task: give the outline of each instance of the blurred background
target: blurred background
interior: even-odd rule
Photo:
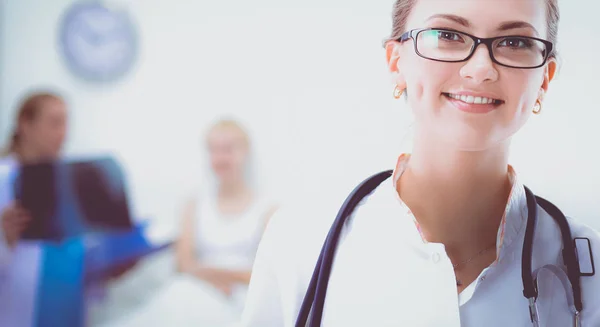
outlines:
[[[55,90],[64,96],[69,118],[64,156],[111,154],[123,166],[133,219],[149,222],[155,238],[175,240],[181,235],[187,202],[197,189],[210,190],[212,170],[207,140],[216,123],[225,117],[242,125],[251,145],[252,187],[274,207],[294,202],[332,214],[355,184],[374,172],[392,167],[399,153],[410,152],[410,128],[413,119],[405,103],[392,98],[392,82],[387,72],[382,41],[390,33],[392,0],[374,1],[311,0],[201,1],[115,0],[96,2],[68,0],[2,0],[0,7],[0,144],[7,144],[13,134],[17,112],[24,95],[39,88]],[[533,117],[515,139],[511,161],[523,182],[539,195],[550,199],[568,214],[600,230],[600,149],[600,111],[596,109],[600,46],[595,23],[600,4],[585,0],[560,1],[562,16],[558,47],[562,64],[557,78],[552,84],[541,115]],[[174,246],[144,258],[124,274],[108,282],[103,299],[91,309],[90,319],[92,326],[151,326],[131,315],[144,316],[144,312],[162,310],[156,302],[177,271]]]

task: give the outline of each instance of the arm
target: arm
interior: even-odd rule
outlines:
[[[224,283],[231,284],[236,283],[249,284],[251,277],[251,271],[245,270],[238,270],[240,271],[233,270],[214,268],[198,265],[192,274],[202,279],[212,280],[216,280],[220,281]]]
[[[176,243],[176,260],[177,270],[180,272],[188,273],[193,271],[197,265],[194,252],[194,230],[193,216],[196,209],[195,201],[191,200],[185,206],[182,219],[180,236]]]
[[[2,271],[5,270],[9,263],[10,256],[11,252],[11,248],[9,246],[7,240],[6,242],[5,232],[3,227],[0,227],[0,276],[2,275]]]
[[[228,295],[231,291],[231,282],[228,282],[227,275],[221,270],[203,266],[196,258],[194,250],[194,240],[195,236],[194,231],[194,215],[196,208],[195,200],[191,200],[186,205],[184,209],[180,236],[176,244],[176,259],[177,269],[179,272],[186,273],[208,282],[218,289]],[[228,278],[235,277],[241,279],[246,279],[250,277],[240,273],[229,272],[231,276]]]
[[[19,240],[23,231],[24,231],[30,218],[28,213],[16,203],[11,203],[4,206],[0,211],[0,270],[6,269],[9,263],[12,251]]]

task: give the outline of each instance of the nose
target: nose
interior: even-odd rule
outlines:
[[[460,72],[461,77],[469,79],[478,84],[493,82],[498,79],[498,72],[491,58],[490,52],[486,45],[480,44],[473,54],[461,69]]]

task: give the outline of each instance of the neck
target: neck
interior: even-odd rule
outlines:
[[[221,182],[219,186],[219,196],[223,198],[235,198],[246,195],[250,191],[246,184],[243,180],[234,180],[232,181]]]
[[[483,151],[458,151],[443,144],[436,146],[415,143],[414,150],[397,186],[398,192],[403,200],[411,209],[420,226],[425,238],[430,242],[445,244],[448,252],[455,252],[459,256],[463,253],[472,253],[474,249],[485,248],[495,243],[499,225],[503,216],[511,186],[508,177],[508,144],[503,144],[497,147]]]

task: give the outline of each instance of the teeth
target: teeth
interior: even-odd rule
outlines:
[[[488,104],[499,103],[499,100],[483,97],[475,97],[471,96],[461,95],[452,94],[448,93],[448,97],[459,100],[466,103],[473,104]]]

